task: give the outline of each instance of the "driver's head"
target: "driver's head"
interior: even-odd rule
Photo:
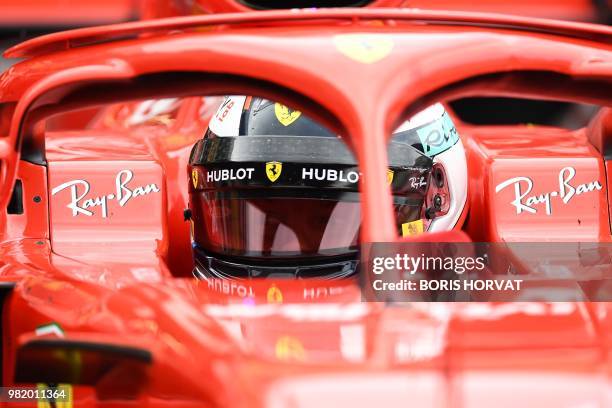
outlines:
[[[212,119],[205,135],[193,148],[190,159],[190,204],[193,227],[193,243],[196,265],[195,275],[203,277],[245,278],[256,277],[299,277],[337,278],[351,275],[356,271],[360,224],[360,210],[358,184],[360,175],[355,158],[339,137],[299,112],[278,103],[255,97],[231,96],[226,99]],[[466,202],[466,165],[463,147],[452,122],[442,105],[436,104],[421,112],[400,126],[389,143],[387,180],[393,193],[395,217],[398,234],[405,236],[455,228]]]

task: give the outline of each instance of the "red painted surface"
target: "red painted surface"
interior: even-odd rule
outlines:
[[[532,240],[537,242],[562,241],[600,242],[610,240],[610,225],[606,220],[609,214],[604,163],[599,152],[589,143],[583,131],[573,132],[562,129],[518,126],[514,127],[488,127],[474,128],[466,127],[465,131],[473,136],[468,150],[473,157],[470,162],[473,174],[482,174],[480,182],[485,188],[472,194],[471,200],[473,213],[480,214],[482,218],[472,218],[469,230],[477,239],[488,241],[527,241]],[[600,187],[577,195],[580,184],[588,184],[598,182]],[[541,203],[526,204],[530,197],[543,198]],[[520,203],[512,204],[517,200],[516,187],[518,183]],[[549,198],[551,214],[547,214],[546,202]],[[496,192],[496,187],[508,181],[507,185]],[[495,221],[486,223],[483,229],[482,219]],[[560,196],[562,190],[565,194],[565,199]],[[522,179],[510,182],[517,177]]]
[[[80,26],[127,21],[137,17],[140,4],[139,0],[87,0],[83,1],[63,0],[22,0],[18,1],[3,1],[0,7],[0,25],[18,28],[26,26]]]
[[[19,348],[33,340],[48,341],[55,335],[36,336],[37,325],[59,323],[67,340],[137,348],[151,353],[151,365],[120,365],[95,387],[75,386],[75,405],[119,405],[119,399],[152,406],[230,406],[341,405],[403,404],[472,407],[570,404],[607,406],[610,397],[612,309],[609,303],[504,303],[387,305],[361,302],[359,292],[352,282],[221,282],[209,284],[175,277],[186,275],[190,254],[186,224],[179,215],[186,202],[188,148],[205,129],[206,115],[200,115],[201,97],[186,99],[175,109],[132,126],[124,122],[139,104],[114,104],[89,131],[32,132],[33,118],[94,102],[203,95],[194,80],[182,89],[176,78],[186,81],[194,70],[204,75],[231,74],[232,78],[215,76],[206,89],[220,94],[259,94],[288,103],[337,130],[355,150],[365,176],[362,186],[363,241],[396,241],[387,184],[366,180],[385,180],[387,138],[395,124],[430,100],[465,94],[533,95],[609,105],[612,64],[612,28],[460,14],[446,16],[460,24],[443,25],[444,13],[366,10],[359,19],[345,12],[260,13],[154,22],[60,34],[21,46],[8,54],[38,55],[14,66],[0,78],[0,103],[17,103],[8,135],[0,137],[1,185],[0,204],[5,208],[15,176],[28,181],[26,196],[42,189],[49,209],[47,216],[28,201],[24,216],[1,215],[0,280],[16,284],[5,298],[2,313],[3,382],[13,385]],[[458,124],[470,164],[469,207],[464,234],[446,233],[436,239],[525,240],[525,228],[533,233],[527,238],[608,241],[610,237],[608,190],[603,156],[582,131],[521,127],[477,128]],[[577,170],[571,184],[598,181],[603,187],[577,196],[562,205],[554,200],[551,216],[542,212],[516,214],[509,189],[494,193],[495,186],[511,177],[532,177],[534,194],[558,190],[559,171],[569,165]],[[155,184],[161,191],[135,197],[122,206],[109,200],[107,217],[96,214],[72,216],[69,191],[51,192],[64,182],[82,178],[90,184],[89,197],[117,194],[116,176],[121,170],[131,170],[130,192],[138,186]],[[353,60],[336,48],[334,35],[381,33],[394,42],[389,55],[369,65]],[[220,25],[214,30],[120,40],[80,47],[75,39],[102,38],[110,34]],[[19,158],[22,151],[40,150],[48,165],[27,164]],[[147,83],[144,74],[179,72]],[[475,22],[513,26],[506,29],[475,26]],[[102,85],[72,93],[83,83]],[[142,88],[130,88],[131,79],[138,77]],[[525,71],[544,72],[534,80]],[[480,83],[472,79],[488,74]]]
[[[598,11],[592,2],[585,0],[567,0],[563,1],[549,0],[534,2],[526,1],[510,2],[498,0],[465,1],[457,0],[374,0],[369,2],[364,7],[369,7],[385,8],[398,7],[424,9],[492,12],[525,16],[552,18],[579,21],[591,21],[596,20]],[[213,1],[199,0],[192,2],[180,0],[167,1],[157,0],[143,0],[141,16],[147,19],[196,14],[209,14],[235,12],[244,12],[253,10],[240,1],[234,0],[217,0]],[[326,1],[320,1],[321,8],[327,6]],[[286,7],[291,8],[291,3],[287,3]],[[259,3],[265,6],[265,1]]]
[[[8,214],[3,210],[3,217],[5,217],[5,228],[6,239],[40,238],[45,239],[49,238],[49,218],[48,214],[49,198],[47,195],[47,176],[44,167],[31,164],[23,161],[20,165],[17,178],[22,181],[23,189],[23,214]],[[39,202],[36,197],[40,198]]]

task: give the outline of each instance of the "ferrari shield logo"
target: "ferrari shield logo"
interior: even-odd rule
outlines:
[[[350,59],[366,64],[371,64],[380,61],[390,54],[394,46],[394,42],[389,36],[378,34],[342,34],[334,37],[334,44],[339,51]]]
[[[296,338],[291,336],[281,336],[277,341],[275,347],[275,355],[277,359],[284,361],[304,361],[306,358],[306,353],[304,347],[300,341]]]
[[[286,106],[279,103],[275,103],[275,115],[278,121],[284,126],[289,126],[294,122],[301,116],[301,112],[296,110],[291,109]]]
[[[411,222],[405,223],[401,225],[402,231],[402,237],[405,237],[412,236],[420,234],[424,232],[424,224],[422,220],[417,220]]]
[[[199,173],[197,169],[193,169],[191,175],[191,177],[194,189],[195,187],[196,189],[198,185]]]
[[[266,294],[266,298],[268,303],[283,303],[283,297],[282,293],[279,288],[275,286],[271,286],[268,290]]]
[[[275,182],[280,176],[282,169],[282,162],[273,161],[271,162],[267,162],[266,165],[266,174],[268,178],[271,182]]]
[[[388,169],[387,172],[387,184],[390,185],[392,184],[394,176],[394,171],[390,169]]]

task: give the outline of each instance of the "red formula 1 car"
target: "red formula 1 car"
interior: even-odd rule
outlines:
[[[610,406],[611,397],[612,308],[608,302],[560,302],[400,303],[362,302],[359,288],[352,280],[194,280],[189,225],[183,217],[194,176],[187,171],[191,151],[220,102],[209,95],[257,95],[298,109],[342,137],[355,155],[360,168],[361,242],[508,242],[553,241],[609,242],[612,127],[612,29],[601,26],[477,14],[387,9],[264,12],[178,18],[77,30],[35,39],[7,51],[6,56],[26,59],[5,72],[0,81],[0,171],[2,318],[2,381],[5,386],[31,385],[70,393],[69,401],[37,401],[44,406],[373,406]],[[390,134],[407,118],[437,101],[447,102],[467,155],[467,206],[451,230],[398,237],[388,174],[387,145]],[[564,101],[596,111],[579,129],[535,124],[469,124],[455,100],[491,96]],[[104,105],[103,116],[90,121],[85,109]],[[69,118],[89,123],[81,129],[63,129]]]

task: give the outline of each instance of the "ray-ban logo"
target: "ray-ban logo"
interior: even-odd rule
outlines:
[[[594,181],[589,183],[573,185],[571,182],[576,174],[576,170],[572,167],[565,167],[559,172],[558,179],[558,190],[539,194],[530,195],[534,185],[533,181],[527,177],[517,177],[509,179],[501,183],[496,186],[496,193],[498,193],[507,187],[513,186],[515,198],[510,204],[514,206],[516,210],[516,214],[520,214],[524,212],[535,214],[538,210],[537,206],[541,204],[545,205],[546,215],[551,215],[553,210],[552,203],[553,199],[558,197],[564,205],[568,204],[575,196],[598,190],[602,190],[602,186],[599,181]]]
[[[69,190],[71,199],[67,206],[72,212],[72,216],[84,215],[87,216],[92,216],[96,213],[92,210],[97,207],[101,207],[102,218],[108,218],[108,201],[113,200],[117,201],[120,207],[123,207],[133,198],[159,192],[159,187],[153,183],[141,186],[130,186],[129,184],[135,176],[131,170],[122,170],[115,176],[115,191],[109,194],[93,197],[86,197],[90,190],[90,184],[86,180],[78,179],[72,180],[62,184],[52,189],[52,196],[66,189]]]

